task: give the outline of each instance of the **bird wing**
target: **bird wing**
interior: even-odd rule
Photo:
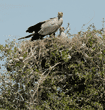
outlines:
[[[45,24],[45,21],[41,22],[40,22],[35,25],[32,26],[27,29],[26,32],[32,33],[34,30],[36,34],[41,28],[41,26],[44,22]]]
[[[51,20],[56,18],[57,17],[52,17],[54,18],[50,18],[49,20],[42,21],[44,22],[47,22]]]
[[[51,20],[51,19],[55,19],[53,18],[48,19],[50,20],[46,20],[38,23],[34,25],[29,27],[26,31],[26,32],[33,33],[31,32],[35,31],[35,33],[39,33],[37,32],[40,31],[41,27],[41,25]]]
[[[41,25],[41,29],[38,33],[42,35],[48,35],[57,31],[57,30],[60,26],[62,23],[59,25],[57,16],[56,18],[51,18],[51,19],[46,21],[46,22]]]

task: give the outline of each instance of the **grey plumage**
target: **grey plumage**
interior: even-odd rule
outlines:
[[[32,36],[31,41],[39,39],[42,39],[44,36],[54,34],[59,28],[62,24],[63,22],[63,18],[62,20],[63,13],[62,12],[58,12],[58,16],[59,17],[51,18],[48,20],[41,22],[40,22],[33,26],[30,27],[25,31],[33,34],[31,34],[29,35],[18,39],[18,40],[31,37],[32,35],[33,37]],[[34,31],[36,33],[33,33]]]
[[[60,27],[59,31],[60,31],[59,37],[67,37],[67,35],[63,32],[65,31],[64,27]]]

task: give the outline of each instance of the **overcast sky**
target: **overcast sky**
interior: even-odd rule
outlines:
[[[105,0],[0,0],[0,44],[5,44],[5,40],[9,38],[10,40],[17,39],[25,36],[29,34],[27,33],[26,32],[27,28],[30,26],[34,25],[39,22],[42,21],[47,20],[50,18],[56,17],[58,12],[63,12],[64,16],[63,17],[63,24],[62,26],[66,28],[67,27],[67,23],[70,23],[70,28],[71,28],[70,32],[71,34],[75,34],[80,31],[83,24],[88,24],[83,28],[85,29],[91,24],[92,24],[93,22],[97,29],[101,29],[102,27],[102,21],[104,17],[105,19]]]

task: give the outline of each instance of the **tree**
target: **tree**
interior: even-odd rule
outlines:
[[[72,109],[70,110],[77,109],[75,110],[83,109],[81,110],[88,109],[93,109],[91,110],[100,109],[104,110],[105,99],[104,94],[105,96],[105,72],[104,68],[105,58],[104,53],[105,55],[105,45],[104,47],[105,40],[103,37],[99,37],[98,33],[102,36],[101,31],[88,29],[86,32],[80,32],[74,37],[72,39],[68,38],[46,38],[42,40],[38,40],[33,42],[27,41],[23,41],[17,44],[15,42],[9,43],[4,46],[1,45],[0,48],[3,57],[0,58],[6,58],[5,67],[8,70],[3,74],[1,75],[2,83],[0,86],[1,88],[1,96],[0,100],[1,108],[6,109],[15,110],[13,109],[38,110],[59,110],[63,110],[61,109],[67,110]]]

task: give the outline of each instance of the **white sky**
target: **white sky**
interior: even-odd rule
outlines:
[[[11,40],[20,38],[25,36],[29,34],[27,33],[26,32],[27,28],[37,23],[42,21],[47,20],[50,18],[56,17],[58,12],[63,12],[64,16],[63,17],[63,24],[62,26],[66,28],[67,27],[67,23],[70,23],[70,28],[71,28],[70,32],[71,34],[75,34],[81,30],[82,25],[88,23],[84,28],[85,30],[90,24],[94,23],[94,24],[96,27],[96,29],[101,29],[102,27],[102,21],[104,17],[105,19],[105,0],[0,0],[0,44],[5,44],[5,40],[9,38]]]

